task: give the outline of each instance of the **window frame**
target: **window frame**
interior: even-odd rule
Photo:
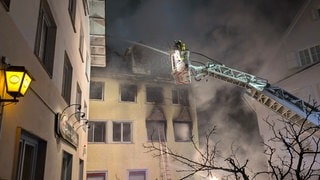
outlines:
[[[79,175],[78,179],[80,180],[83,180],[84,172],[84,160],[80,158],[79,159],[79,174],[78,177]]]
[[[72,178],[73,159],[73,155],[70,153],[64,150],[63,149],[62,155],[62,159],[61,163],[62,161],[61,170],[61,178],[59,179],[64,180],[71,180]]]
[[[128,180],[130,180],[130,173],[138,173],[143,172],[144,174],[144,179],[147,180],[148,175],[148,171],[145,169],[129,169],[128,172]]]
[[[161,142],[162,141],[166,142],[167,140],[167,121],[165,120],[146,120],[146,125],[147,137],[147,141],[150,142],[159,142],[159,135],[157,134],[155,139],[153,138],[154,130],[150,135],[148,129],[148,124],[154,124],[152,123],[161,124],[159,123],[163,124],[164,138],[161,138]]]
[[[103,81],[96,81],[92,80],[94,81],[90,81],[90,91],[89,98],[91,100],[102,101],[105,99],[104,95],[105,97],[105,92],[104,94],[105,88],[105,82]],[[91,84],[92,83],[97,83],[94,85],[101,85],[101,97],[100,99],[96,98],[93,98],[91,93],[93,93],[93,90],[91,88],[92,88],[94,84]],[[99,89],[100,92],[100,86],[98,87]]]
[[[44,140],[28,132],[21,128],[17,128],[17,133],[19,137],[16,140],[17,150],[15,151],[15,155],[17,158],[15,166],[16,169],[14,171],[16,172],[13,179],[20,179],[23,172],[24,166],[28,166],[23,162],[26,160],[25,157],[30,158],[30,156],[25,156],[26,146],[24,145],[30,145],[34,147],[35,147],[33,154],[35,155],[32,163],[32,170],[31,178],[35,178],[43,179],[44,177],[45,163],[47,147],[47,142]],[[30,167],[29,164],[28,167]]]
[[[146,103],[151,104],[164,104],[164,96],[163,89],[162,87],[152,86],[146,86]],[[148,98],[150,94],[152,94],[154,95],[151,95],[151,99],[149,101]],[[158,93],[160,94],[157,94]],[[157,98],[154,98],[155,97]]]
[[[56,35],[57,27],[51,11],[49,6],[47,0],[41,0],[40,5],[38,19],[37,29],[35,42],[34,53],[45,70],[48,74],[51,79],[53,75],[54,57],[56,41]]]
[[[76,20],[76,12],[77,0],[69,0],[68,3],[68,10],[70,18],[74,32],[76,32],[75,22]]]
[[[113,143],[117,143],[128,144],[133,143],[133,123],[130,121],[112,121],[112,141]],[[123,127],[124,124],[129,124],[130,126],[130,139],[129,141],[125,141],[123,140],[124,136],[124,132]],[[120,140],[118,141],[117,142],[114,138],[115,133],[114,128],[114,124],[120,124]]]
[[[84,35],[82,23],[81,23],[80,27],[79,40],[79,51],[82,63],[84,63],[84,56],[83,58],[84,52],[83,54],[84,50]]]
[[[121,84],[119,90],[120,91],[119,96],[119,101],[125,103],[137,103],[137,98],[138,86],[134,84]],[[126,93],[126,96],[131,96],[131,95],[129,92],[131,91],[134,86],[134,92],[132,94],[133,96],[134,95],[132,102],[131,100],[124,100],[123,93]],[[130,99],[133,97],[126,97],[126,99]],[[123,91],[125,90],[126,92]],[[127,89],[124,89],[125,88]]]
[[[89,180],[90,177],[103,177],[104,179],[102,180],[107,180],[108,178],[108,173],[106,172],[87,172],[86,174],[86,178]]]
[[[76,104],[80,104],[82,106],[80,107],[84,107],[82,105],[82,91],[80,86],[78,82],[77,84],[76,95]],[[76,113],[75,116],[78,121],[80,121],[80,118],[82,114],[78,111],[78,107],[76,105],[75,108],[75,112],[79,112],[80,113]],[[87,114],[86,112],[83,113]]]
[[[88,134],[88,143],[93,143],[91,144],[95,143],[97,144],[101,143],[103,144],[107,143],[107,122],[105,121],[89,121],[90,129],[89,127]],[[95,139],[96,135],[95,137],[95,132],[94,130],[97,124],[104,124],[104,127],[100,129],[103,129],[104,133],[103,135],[99,135],[99,136],[104,138],[103,139],[102,141],[96,141]],[[91,131],[92,133],[92,137],[93,141],[89,140],[89,138]]]
[[[0,0],[0,1],[3,5],[3,6],[6,10],[8,12],[10,8],[11,0]]]
[[[298,50],[297,54],[298,58],[298,62],[299,66],[303,66],[310,65],[312,64],[320,61],[320,45],[318,44],[319,45],[314,45],[314,46]]]
[[[174,89],[173,87],[171,91],[172,95],[172,104],[175,105],[181,105],[188,106],[190,105],[189,98],[189,90],[186,88],[179,88],[175,87]],[[183,97],[184,95],[184,93],[186,93],[185,97]]]
[[[174,136],[175,142],[190,142],[192,139],[192,127],[193,129],[192,122],[190,121],[179,121],[175,120],[174,122],[173,120],[173,126]],[[187,140],[177,139],[176,128],[175,129],[175,124],[187,124],[189,129],[189,138]]]
[[[63,98],[66,102],[69,106],[70,105],[71,99],[72,84],[73,74],[73,68],[68,55],[66,51],[65,52],[63,68],[62,85],[61,94]]]

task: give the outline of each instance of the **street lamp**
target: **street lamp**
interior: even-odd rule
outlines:
[[[9,66],[8,68],[4,70],[5,72],[5,82],[6,90],[9,95],[13,97],[13,99],[0,99],[0,102],[18,102],[18,99],[15,98],[19,97],[23,97],[28,89],[33,79],[32,78],[30,74],[26,71],[25,67],[21,66]]]

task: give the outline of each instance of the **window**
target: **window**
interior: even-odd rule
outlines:
[[[90,128],[88,130],[88,142],[106,142],[106,123],[104,122],[95,122],[91,121],[90,123],[89,121]]]
[[[97,100],[103,100],[104,96],[103,98],[104,86],[104,82],[95,81],[91,81],[90,84],[90,99]]]
[[[83,172],[84,173],[83,169],[84,171],[84,162],[81,158],[79,161],[79,180],[83,180],[83,174],[84,176]]]
[[[18,154],[16,179],[43,179],[44,177],[45,162],[46,150],[46,142],[27,132],[21,129],[17,129],[20,133],[19,148]]]
[[[174,120],[173,125],[174,131],[175,141],[190,141],[191,139],[191,134],[192,136],[191,130],[191,126],[192,126],[191,122],[175,121]]]
[[[107,180],[107,174],[104,172],[98,172],[100,173],[96,172],[91,172],[93,173],[89,172],[91,173],[87,173],[87,180]]]
[[[62,95],[65,100],[68,104],[70,104],[71,94],[72,80],[72,76],[73,68],[72,67],[68,56],[66,52],[65,54],[64,65],[63,73],[62,90]]]
[[[89,11],[88,4],[87,0],[82,0],[84,8],[85,15],[89,14]]]
[[[162,141],[166,141],[166,121],[151,120],[147,120],[149,121],[146,121],[147,131],[148,140],[151,141],[157,141],[161,140]]]
[[[82,96],[82,92],[80,87],[78,83],[77,84],[76,99],[76,104],[80,104],[81,106]],[[80,113],[76,113],[75,116],[78,121],[79,121],[82,114],[79,112]],[[78,106],[75,106],[75,112],[78,112]]]
[[[88,82],[89,80],[90,82],[90,72],[91,68],[89,56],[89,54],[87,51],[86,56],[86,64],[85,74]]]
[[[80,25],[80,30],[79,45],[79,50],[82,62],[85,62],[83,61],[83,57],[84,43],[84,34],[82,25]]]
[[[56,30],[57,28],[48,4],[46,0],[41,0],[38,21],[36,38],[35,47],[35,53],[39,60],[42,65],[49,75],[51,77],[52,77],[53,69],[53,65],[55,48]]]
[[[121,91],[120,93],[120,97],[121,95],[120,100],[123,102],[135,102],[136,100],[137,90],[137,86],[135,85],[122,85],[120,91]]]
[[[61,180],[71,180],[72,172],[72,155],[68,153],[65,151],[63,151],[62,167],[61,174]]]
[[[132,131],[131,123],[129,122],[113,122],[113,142],[132,142],[132,136],[131,129]]]
[[[298,56],[299,54],[300,65],[302,66],[314,63],[315,62],[320,61],[320,45],[315,46],[310,48],[304,49],[299,51]]]
[[[75,31],[76,31],[75,26],[76,9],[76,0],[69,0],[69,2],[68,9],[69,13],[72,23],[74,30]]]
[[[160,104],[158,103],[163,103],[163,89],[160,87],[147,87],[146,90],[146,101],[151,103]]]
[[[146,180],[146,171],[142,170],[129,170],[129,180]]]
[[[182,89],[178,88],[180,89],[173,89],[172,92],[172,103],[175,104],[179,104],[187,106],[189,105],[188,92],[188,90],[186,89]]]
[[[10,5],[10,1],[12,0],[0,0],[3,5],[7,11],[9,11]]]

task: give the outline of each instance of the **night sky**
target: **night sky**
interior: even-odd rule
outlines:
[[[190,51],[199,52],[219,61],[228,66],[262,77],[268,76],[268,74],[261,74],[265,66],[270,60],[270,54],[275,51],[274,46],[283,35],[290,22],[297,12],[303,1],[297,0],[183,0],[107,0],[107,7],[107,42],[108,48],[113,49],[122,55],[130,44],[119,40],[113,37],[140,42],[165,51],[169,50],[174,40],[181,40],[187,43],[187,47]],[[204,81],[192,84],[193,94],[196,100],[198,114],[199,126],[208,127],[208,124],[217,125],[221,136],[221,140],[227,144],[236,141],[240,143],[245,156],[253,156],[254,152],[262,146],[255,146],[261,142],[259,135],[255,113],[251,111],[242,99],[243,89],[219,80],[208,78],[208,82]],[[207,62],[202,57],[191,56],[192,60]],[[199,132],[202,136],[205,132]]]

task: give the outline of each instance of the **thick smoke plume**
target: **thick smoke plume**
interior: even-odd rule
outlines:
[[[268,73],[272,74],[272,69],[266,71],[264,67],[269,63],[271,57],[277,50],[275,46],[293,17],[302,0],[257,0],[253,1],[245,0],[224,1],[212,0],[145,0],[108,0],[107,5],[107,35],[139,42],[142,41],[146,44],[162,50],[169,50],[174,40],[180,39],[185,42],[190,51],[199,52],[233,68],[262,77],[268,77]],[[207,81],[193,82],[193,95],[196,99],[198,110],[199,129],[213,125],[217,126],[221,141],[226,145],[235,142],[243,149],[243,156],[254,156],[256,151],[261,151],[260,136],[258,129],[256,114],[251,111],[242,99],[243,89],[209,77]],[[107,40],[109,48],[122,54],[130,44],[111,38]],[[209,60],[202,57],[192,56],[193,60],[205,63]],[[205,134],[201,130],[200,135]]]

